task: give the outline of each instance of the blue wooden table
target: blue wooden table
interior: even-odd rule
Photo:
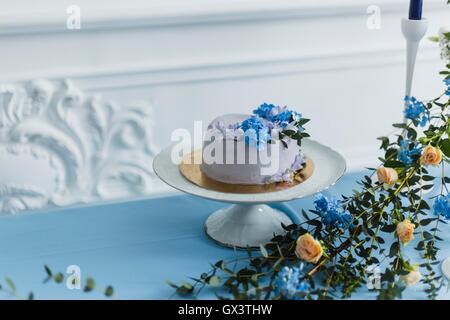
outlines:
[[[110,284],[115,288],[115,298],[124,299],[168,299],[174,292],[165,282],[169,279],[176,282],[186,280],[188,276],[197,276],[202,272],[208,270],[209,264],[223,258],[231,258],[244,253],[220,247],[208,239],[204,234],[203,223],[208,215],[225,204],[183,195],[148,199],[143,200],[47,211],[0,218],[0,277],[8,276],[14,280],[18,293],[25,296],[31,289],[37,299],[63,299],[104,298],[100,292],[84,293],[79,290],[68,290],[64,284],[42,283],[45,277],[44,264],[49,265],[53,270],[64,272],[69,265],[79,265],[82,278],[93,276],[101,289]],[[328,192],[337,195],[348,192],[357,186],[354,181],[360,174],[348,174]],[[312,198],[290,202],[294,208],[312,208]],[[419,286],[407,290],[405,298],[424,298]],[[354,298],[373,298],[373,294],[362,289]],[[443,226],[443,234],[446,239],[446,244],[450,243],[449,226]],[[442,246],[441,257],[450,256],[450,245]],[[205,292],[202,298],[214,298],[212,292]],[[443,291],[440,298],[450,299],[450,295]]]

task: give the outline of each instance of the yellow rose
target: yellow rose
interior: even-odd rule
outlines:
[[[441,162],[442,158],[442,151],[430,145],[428,145],[423,150],[421,158],[422,164],[427,165],[432,165],[436,166],[437,165]]]
[[[418,266],[414,266],[412,271],[405,275],[400,275],[400,279],[408,286],[412,286],[418,283],[422,277],[420,272]]]
[[[415,227],[415,226],[409,219],[405,219],[405,220],[401,222],[397,225],[396,230],[397,235],[402,243],[406,245],[414,238],[413,234]]]
[[[377,174],[378,180],[380,183],[393,184],[398,180],[398,176],[397,171],[392,168],[379,167],[377,170]]]
[[[316,240],[308,233],[301,235],[297,240],[296,245],[296,253],[298,257],[308,262],[313,263],[317,263],[323,254],[323,250],[321,245],[319,241]]]

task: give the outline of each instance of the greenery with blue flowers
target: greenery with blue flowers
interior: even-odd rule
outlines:
[[[369,168],[369,173],[359,182],[360,190],[338,200],[319,195],[314,200],[314,209],[302,212],[303,222],[283,227],[286,233],[274,236],[270,243],[261,246],[258,255],[248,249],[248,258],[229,261],[220,260],[193,282],[180,285],[170,284],[180,294],[195,295],[206,286],[218,286],[230,293],[222,298],[247,299],[329,299],[350,297],[360,288],[366,287],[375,292],[378,299],[392,299],[401,298],[406,286],[420,282],[426,297],[434,300],[447,283],[436,269],[440,262],[437,257],[442,227],[450,217],[450,197],[448,187],[450,177],[446,176],[445,166],[450,163],[450,60],[442,73],[446,88],[443,94],[429,101],[420,101],[413,97],[406,97],[404,115],[407,121],[393,125],[397,131],[394,135],[380,137],[382,155],[379,168]],[[277,106],[264,104],[254,111],[256,116],[284,123],[296,118],[284,112],[273,112]],[[369,286],[374,265],[380,269],[379,286]],[[404,254],[405,247],[413,238],[416,255],[408,256]],[[450,32],[442,36],[441,48],[450,50]],[[425,191],[433,189],[438,192],[426,196]],[[231,266],[239,266],[237,270]]]

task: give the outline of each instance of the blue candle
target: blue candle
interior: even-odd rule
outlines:
[[[422,12],[423,0],[412,0],[410,1],[409,14],[409,19],[412,20],[421,20],[422,18]]]

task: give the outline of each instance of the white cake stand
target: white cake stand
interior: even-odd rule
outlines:
[[[256,247],[270,241],[274,234],[282,234],[284,231],[280,224],[289,225],[293,221],[283,211],[270,207],[265,203],[278,203],[306,197],[326,189],[334,184],[345,173],[346,165],[344,158],[337,152],[328,147],[310,139],[304,139],[302,143],[302,150],[308,158],[313,160],[315,169],[311,177],[304,182],[291,188],[273,192],[250,194],[242,194],[219,192],[203,188],[187,180],[179,171],[179,163],[174,163],[171,158],[172,147],[167,148],[156,156],[153,163],[154,170],[161,180],[173,187],[186,193],[204,198],[234,204],[226,208],[215,211],[207,219],[205,225],[206,234],[218,243],[225,246],[241,248]]]

